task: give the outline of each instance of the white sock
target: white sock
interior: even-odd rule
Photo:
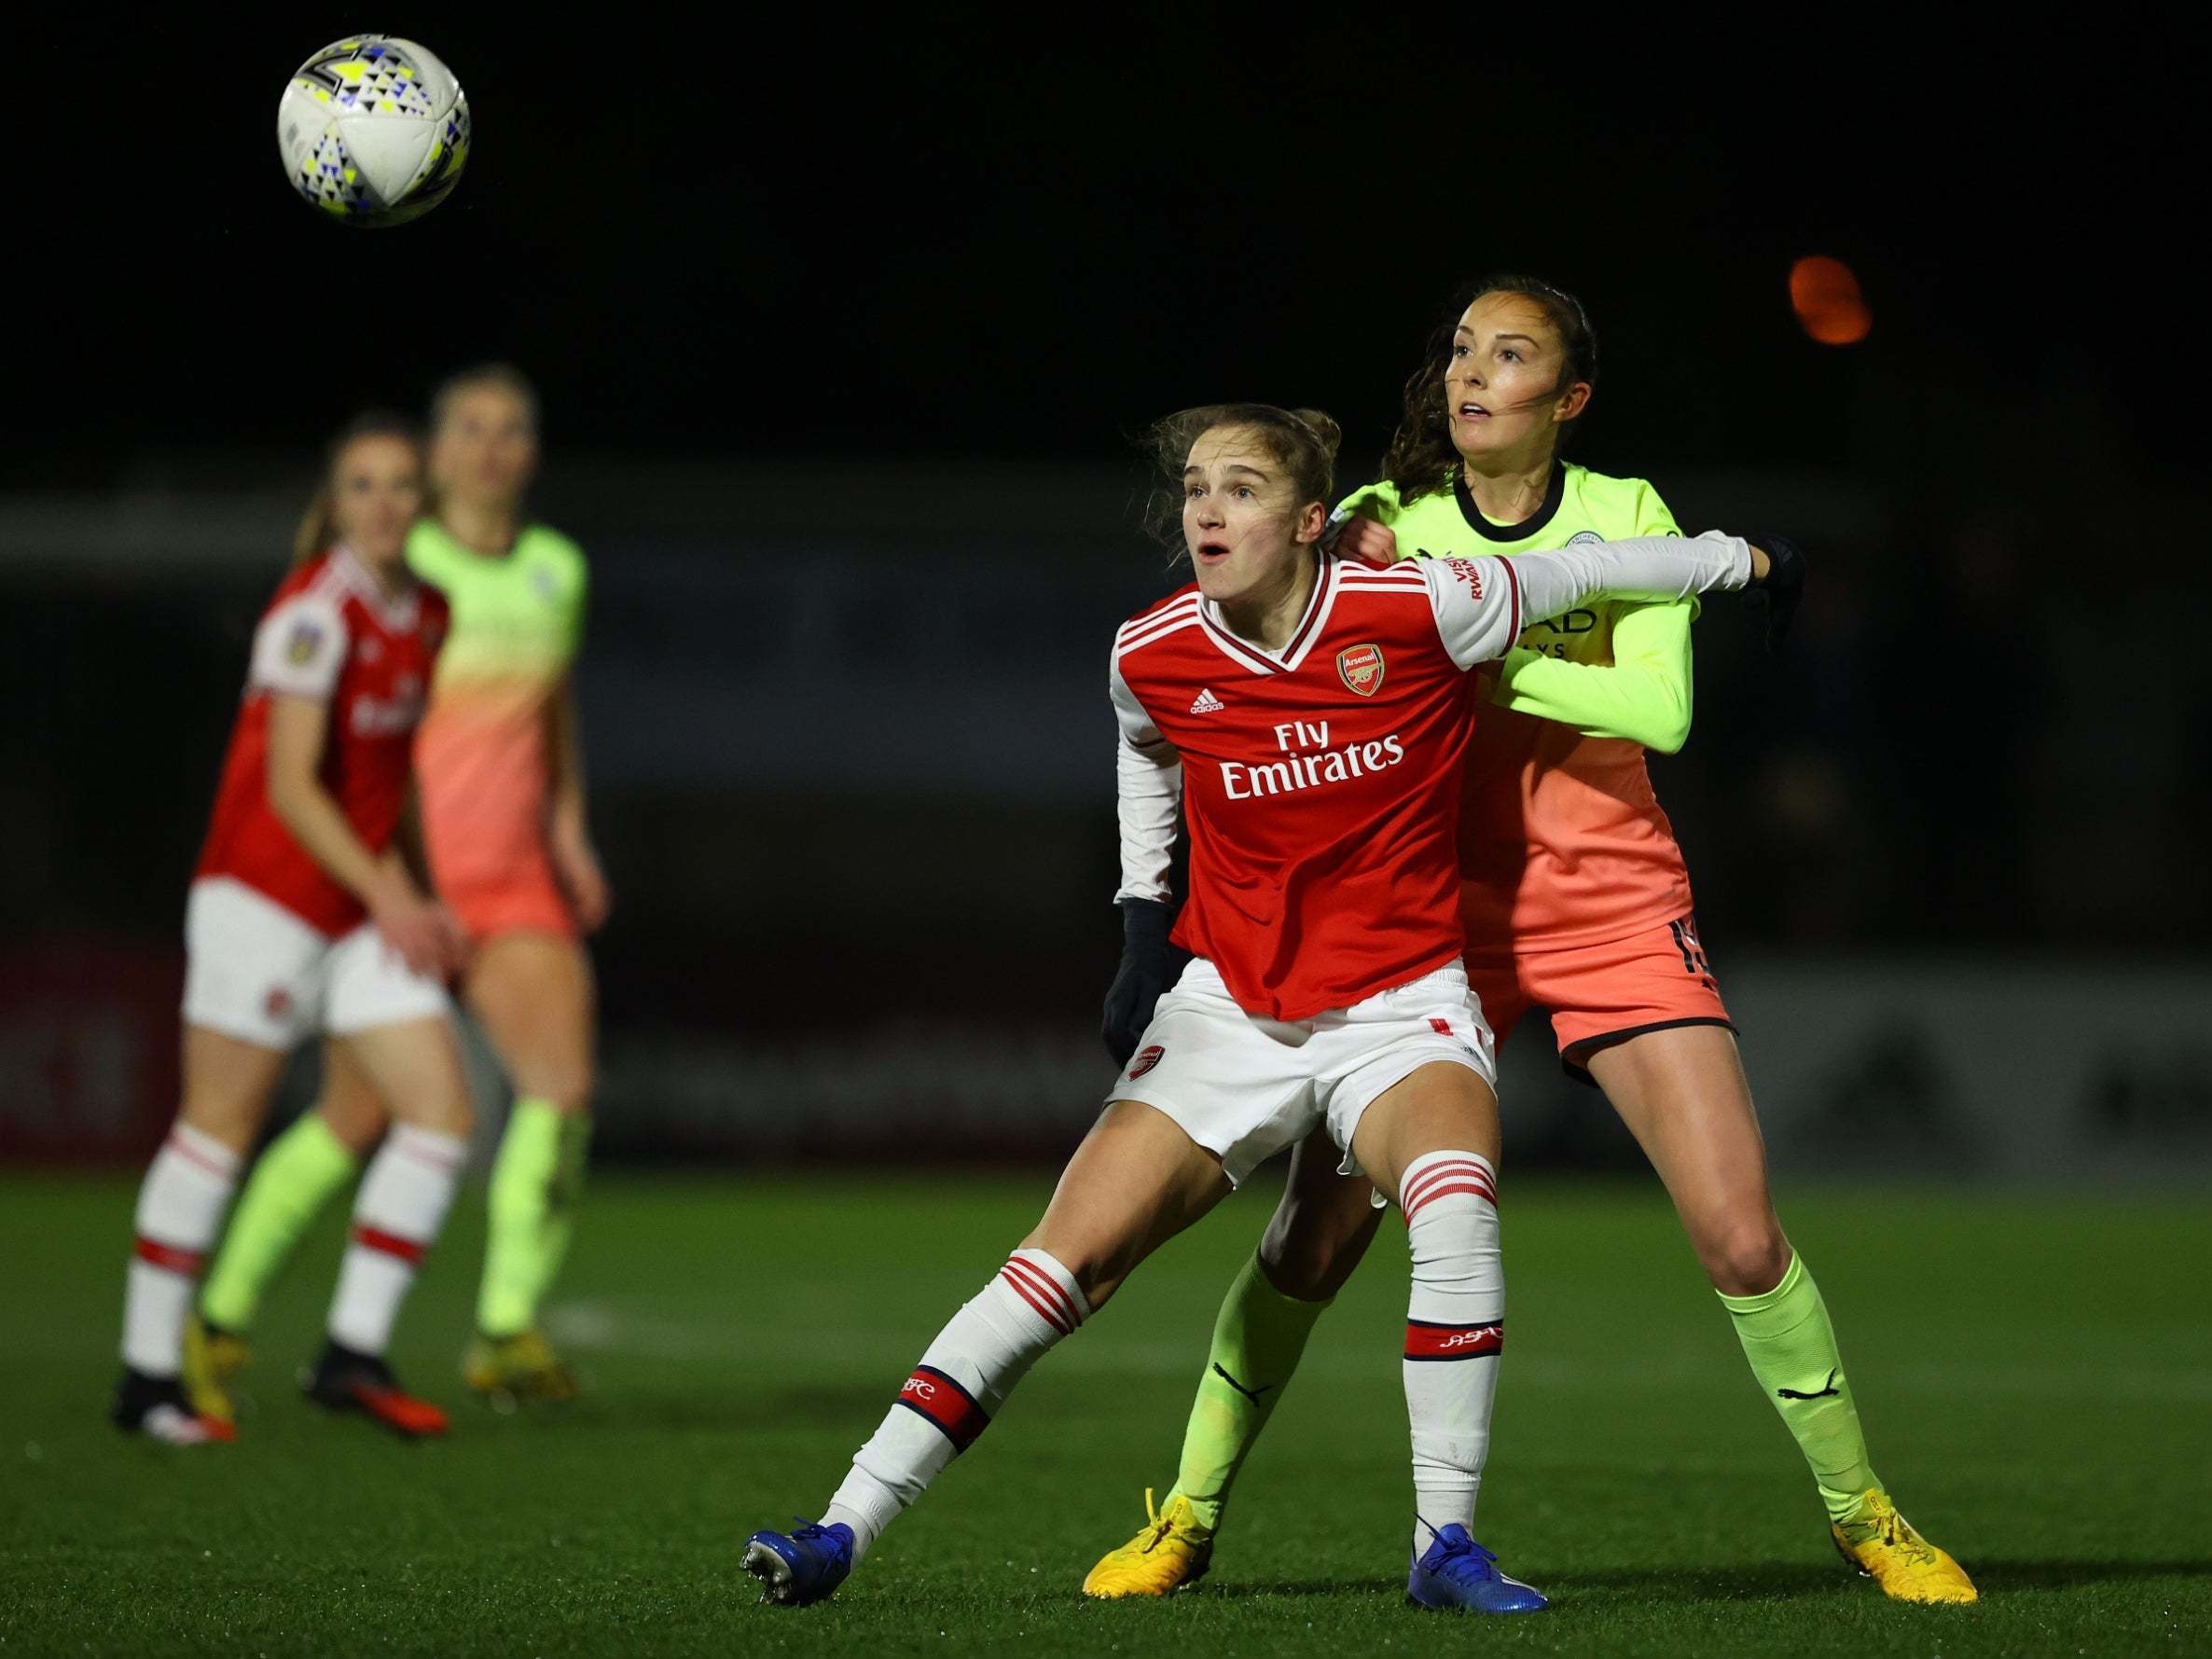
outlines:
[[[903,1386],[897,1401],[872,1438],[855,1455],[852,1470],[823,1514],[823,1524],[843,1523],[854,1530],[856,1561],[901,1510],[914,1501],[936,1473],[977,1437],[1035,1360],[1087,1319],[1088,1304],[1070,1271],[1043,1250],[1017,1250],[999,1274],[944,1327]]]
[[[1403,1374],[1410,1423],[1417,1514],[1413,1554],[1417,1560],[1444,1526],[1471,1527],[1487,1448],[1502,1335],[1504,1294],[1493,1169],[1487,1160],[1470,1152],[1436,1152],[1414,1160],[1401,1181],[1401,1207],[1407,1222],[1413,1265]]]
[[[330,1338],[348,1348],[369,1355],[382,1355],[399,1307],[413,1280],[424,1251],[438,1235],[453,1196],[466,1154],[466,1142],[444,1133],[401,1125],[394,1127],[369,1166],[359,1189],[349,1246],[343,1261],[327,1328]]]
[[[180,1370],[183,1327],[195,1286],[237,1182],[240,1159],[236,1154],[208,1135],[178,1122],[152,1162],[141,1188],[135,1213],[135,1251],[128,1270],[121,1356],[128,1366],[150,1376],[175,1376]]]

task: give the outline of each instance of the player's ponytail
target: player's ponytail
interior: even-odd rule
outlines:
[[[1547,399],[1577,381],[1597,384],[1597,339],[1587,313],[1577,297],[1539,278],[1500,273],[1466,288],[1431,335],[1421,365],[1404,383],[1401,421],[1384,460],[1383,476],[1394,485],[1403,505],[1449,488],[1461,460],[1451,440],[1446,384],[1455,331],[1467,308],[1488,295],[1503,293],[1524,298],[1542,311],[1561,343],[1561,373]],[[1556,429],[1558,448],[1571,441],[1581,422],[1579,414]]]
[[[357,440],[369,437],[392,437],[407,442],[420,453],[422,440],[419,427],[405,416],[387,410],[370,410],[359,415],[346,424],[331,441],[326,449],[321,477],[293,538],[292,564],[295,569],[325,552],[336,539],[336,499],[335,477],[345,451]]]
[[[1144,433],[1141,443],[1159,475],[1145,512],[1146,530],[1182,556],[1187,556],[1181,528],[1183,491],[1182,476],[1192,446],[1209,431],[1228,425],[1251,430],[1288,476],[1298,505],[1319,501],[1326,507],[1334,504],[1334,463],[1343,437],[1338,422],[1318,408],[1287,409],[1260,403],[1224,403],[1183,409],[1154,422]]]

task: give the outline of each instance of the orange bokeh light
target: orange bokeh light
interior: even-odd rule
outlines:
[[[1854,272],[1839,259],[1817,256],[1798,259],[1789,274],[1791,305],[1805,333],[1817,342],[1829,345],[1849,345],[1864,339],[1871,330],[1872,318]]]

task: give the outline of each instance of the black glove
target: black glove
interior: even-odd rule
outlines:
[[[1117,901],[1124,925],[1124,947],[1119,967],[1105,1000],[1101,1035],[1117,1066],[1127,1066],[1145,1028],[1151,1023],[1156,1002],[1177,977],[1189,957],[1168,942],[1174,911],[1168,904],[1135,898]]]
[[[1769,574],[1749,586],[1748,592],[1752,603],[1763,611],[1765,645],[1770,653],[1776,651],[1789,629],[1803,597],[1807,562],[1804,550],[1794,540],[1770,534],[1751,534],[1745,539],[1766,553],[1770,562]]]

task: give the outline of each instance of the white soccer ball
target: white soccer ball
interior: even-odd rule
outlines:
[[[281,156],[293,187],[306,201],[350,225],[375,228],[401,223],[428,212],[449,193],[463,169],[470,142],[470,115],[460,83],[442,61],[414,40],[367,34],[337,42],[313,54],[293,76],[281,99],[277,129]]]

